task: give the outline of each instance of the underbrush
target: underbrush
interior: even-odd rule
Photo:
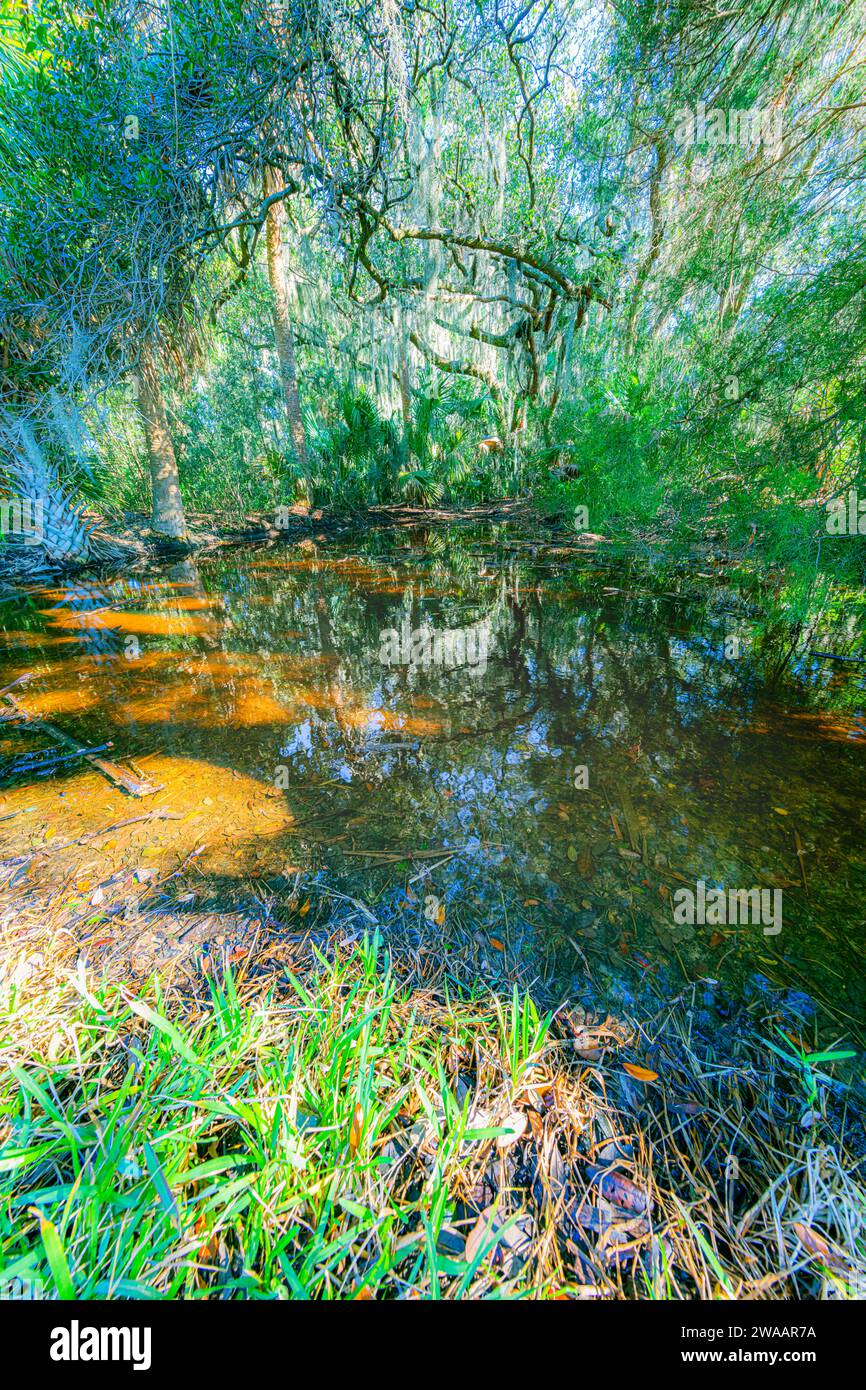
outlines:
[[[465,996],[398,976],[377,934],[352,945],[309,949],[302,968],[278,963],[279,947],[269,946],[267,970],[252,955],[182,991],[153,984],[138,993],[93,980],[63,944],[2,977],[1,1276],[48,1297],[79,1298],[745,1298],[862,1296],[866,1271],[866,1196],[832,1089],[821,1091],[812,1128],[804,1131],[798,1064],[744,1027],[710,1041],[694,1027],[692,989],[640,1026],[564,1007],[541,1016],[529,996],[480,990]]]

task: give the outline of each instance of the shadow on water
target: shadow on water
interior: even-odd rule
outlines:
[[[21,771],[21,753],[42,748],[38,734],[10,726],[1,730],[6,891],[80,898],[101,910],[136,874],[179,913],[216,914],[253,902],[266,922],[287,892],[297,911],[363,901],[386,930],[401,928],[429,948],[431,927],[442,952],[470,945],[474,969],[492,981],[506,973],[621,1008],[695,980],[742,997],[773,987],[805,1019],[816,1005],[836,1027],[858,1034],[865,1013],[862,665],[807,655],[832,646],[838,635],[813,622],[807,642],[778,619],[759,576],[730,582],[691,570],[549,544],[501,528],[430,535],[381,533],[358,542],[269,548],[176,565],[152,575],[36,588],[5,606],[0,686],[32,671],[20,696],[29,710],[162,785],[157,797],[135,803],[74,758],[45,776]],[[717,893],[762,888],[780,914],[736,921],[729,896],[722,916]],[[96,837],[110,824],[156,809],[177,818],[142,822]],[[689,922],[686,890],[703,920]],[[77,838],[71,857],[51,845]]]

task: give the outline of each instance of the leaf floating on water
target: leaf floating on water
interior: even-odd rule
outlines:
[[[489,940],[492,947],[498,951],[504,952],[506,948],[503,942],[498,937],[490,937]]]
[[[658,1074],[651,1070],[629,1062],[623,1062],[624,1069],[631,1077],[642,1082],[649,1083],[658,1080]]]

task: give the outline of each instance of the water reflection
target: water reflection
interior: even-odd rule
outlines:
[[[2,680],[33,670],[27,704],[89,744],[106,743],[165,786],[159,801],[184,816],[152,836],[155,861],[171,865],[199,848],[202,873],[246,881],[301,868],[382,903],[435,905],[444,940],[457,916],[556,978],[591,975],[594,989],[621,1002],[642,989],[649,973],[680,988],[687,979],[719,979],[738,989],[760,988],[762,980],[818,998],[846,1026],[863,1018],[863,723],[860,667],[795,659],[789,630],[782,636],[760,590],[635,562],[606,564],[597,557],[489,531],[431,538],[383,535],[365,545],[270,549],[173,567],[158,576],[35,590],[21,606],[6,605]],[[783,930],[771,939],[757,925],[707,921],[685,928],[674,920],[674,894],[699,882],[722,889],[761,887],[783,893]],[[62,797],[84,826],[105,824],[109,792],[96,776],[72,766],[46,782],[6,792],[11,810],[38,797],[45,816],[55,815]],[[814,644],[832,646],[834,633],[814,628]],[[23,831],[15,820],[4,826],[13,845]]]

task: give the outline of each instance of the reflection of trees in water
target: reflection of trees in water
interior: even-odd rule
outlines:
[[[84,652],[101,663],[123,652],[124,631],[110,627],[110,612],[211,615],[187,634],[143,636],[141,668],[121,660],[107,668],[103,690],[137,698],[104,702],[91,716],[95,743],[117,736],[117,724],[137,725],[138,748],[160,746],[273,783],[278,766],[290,763],[292,804],[357,820],[352,831],[357,848],[460,847],[460,855],[438,872],[438,886],[492,901],[510,885],[576,912],[584,895],[615,903],[650,873],[644,910],[670,919],[652,867],[659,850],[681,872],[742,884],[764,881],[764,868],[785,872],[784,830],[794,823],[796,800],[818,787],[800,833],[821,832],[822,860],[858,855],[859,810],[841,827],[836,807],[853,804],[855,747],[740,732],[762,707],[781,643],[769,625],[739,662],[723,659],[731,608],[744,612],[744,600],[714,592],[706,603],[671,599],[672,578],[623,566],[589,574],[539,555],[494,555],[467,545],[427,556],[411,550],[377,556],[267,552],[201,563],[183,561],[153,580],[83,583],[39,607],[88,615],[84,628],[66,628],[74,643],[57,649],[58,666]],[[458,669],[387,667],[378,660],[382,633],[405,619],[453,631],[490,618],[496,640],[482,676]],[[791,810],[765,856],[767,805]],[[605,858],[590,886],[567,848]],[[576,764],[589,766],[589,790],[576,790],[571,779]],[[617,852],[636,845],[646,855],[639,870]],[[611,840],[611,808],[618,818],[623,841]],[[826,788],[828,757],[835,759],[831,791]],[[824,671],[816,691],[827,701]],[[808,705],[808,689],[792,697]]]
[[[112,624],[107,612],[125,602],[140,600],[141,586],[132,581],[118,580],[107,584],[78,582],[63,591],[62,598],[50,604],[44,612],[50,626],[56,620],[72,640],[69,645],[77,648],[77,652],[98,661],[123,659],[125,634]],[[74,628],[68,624],[69,613],[76,615]]]
[[[243,742],[269,780],[294,740],[304,767],[331,776],[343,768],[376,781],[386,775],[411,785],[418,770],[477,763],[480,744],[505,757],[528,732],[571,762],[592,762],[631,783],[635,798],[653,798],[652,776],[676,783],[669,804],[688,796],[713,755],[721,778],[733,776],[735,722],[761,700],[768,661],[722,659],[727,616],[705,604],[680,605],[669,597],[671,577],[628,568],[585,576],[571,563],[558,567],[545,557],[499,556],[470,545],[389,553],[379,557],[292,554],[282,569],[279,551],[208,563],[180,562],[153,582],[129,580],[73,585],[52,610],[86,615],[86,625],[70,632],[91,657],[123,656],[124,631],[111,626],[110,611],[158,606],[159,613],[183,613],[190,597],[223,616],[190,636],[142,639],[143,648],[168,657],[141,677],[177,692],[177,718],[168,735],[179,751],[191,734],[184,695],[196,692],[196,743],[230,766],[240,751],[240,731],[232,727],[239,699],[259,700],[266,714],[244,730]],[[383,666],[378,658],[382,632],[404,620],[454,631],[489,618],[496,639],[483,674],[433,666],[411,670]],[[529,761],[520,753],[520,773],[531,796],[542,793],[552,764],[537,746]],[[488,769],[486,775],[513,783],[514,762]],[[384,761],[382,750],[402,743],[401,758]],[[293,739],[301,721],[310,727],[302,740]]]
[[[366,707],[396,710],[416,692],[443,703],[452,714],[534,695],[558,710],[566,726],[574,712],[611,736],[652,745],[689,742],[691,726],[709,710],[729,710],[734,699],[747,704],[757,683],[747,663],[722,661],[725,622],[711,623],[708,636],[678,640],[665,627],[667,613],[658,599],[595,599],[579,604],[539,596],[531,569],[514,564],[491,584],[482,584],[461,551],[465,572],[457,595],[442,591],[454,586],[455,571],[440,560],[421,574],[386,562],[375,567],[376,586],[341,578],[339,564],[325,563],[297,573],[274,571],[267,604],[253,604],[254,588],[227,596],[234,634],[243,648],[278,654],[286,652],[286,630],[301,630],[296,653],[323,661],[333,720],[343,729],[347,744],[356,742],[357,724],[347,725],[344,712],[347,691],[362,698]],[[376,661],[382,632],[409,620],[414,627],[423,618],[444,629],[459,629],[486,616],[493,617],[498,644],[481,682],[471,682],[459,673],[432,667],[412,672],[384,668]],[[277,660],[270,672],[265,658],[262,672],[278,689],[287,683]],[[381,591],[386,581],[405,592],[394,595]],[[697,613],[699,623],[707,630],[706,614]],[[235,598],[243,611],[235,614]]]
[[[366,885],[372,860],[340,855],[342,850],[458,849],[425,886],[484,922],[501,921],[503,900],[515,929],[536,919],[524,900],[540,899],[551,922],[590,948],[581,931],[586,919],[599,916],[595,935],[622,965],[623,931],[647,953],[673,921],[669,901],[658,894],[665,868],[738,887],[796,877],[799,865],[789,844],[794,824],[809,849],[809,897],[786,888],[784,949],[795,966],[815,921],[839,921],[836,965],[855,980],[860,961],[845,954],[850,902],[834,900],[827,874],[841,864],[843,885],[857,882],[861,832],[855,745],[787,739],[770,723],[756,733],[769,693],[788,715],[793,705],[830,707],[831,681],[821,667],[813,684],[780,695],[780,672],[793,636],[776,609],[761,627],[746,595],[716,590],[679,600],[673,577],[624,564],[587,573],[572,559],[561,565],[543,552],[497,553],[462,542],[431,553],[382,545],[379,555],[274,550],[175,565],[155,578],[74,584],[64,596],[37,600],[58,617],[85,614],[84,627],[63,626],[73,642],[48,649],[52,675],[80,675],[82,654],[102,668],[99,701],[71,729],[94,744],[113,738],[120,753],[160,750],[274,783],[280,765],[290,768],[285,794],[300,827],[290,849]],[[496,637],[482,676],[458,669],[387,667],[378,660],[382,633],[404,619],[456,631],[489,617]],[[141,638],[142,662],[124,661],[124,628],[111,626],[111,612],[179,617]],[[738,662],[723,659],[732,613],[751,624],[752,643]],[[23,608],[16,625],[57,632],[51,618]],[[826,641],[826,614],[799,631],[798,640]],[[707,938],[696,935],[678,950],[707,955]],[[577,764],[589,766],[589,789],[572,784]],[[773,805],[790,813],[767,827]],[[195,795],[194,763],[182,794]],[[277,858],[289,848],[281,835],[272,845]],[[612,811],[623,839],[612,836]],[[758,937],[744,951],[763,949]]]
[[[304,738],[295,738],[300,722],[288,716],[285,729],[261,730],[263,763],[295,758],[295,776],[333,780],[342,771],[373,791],[362,793],[370,821],[358,833],[378,845],[475,844],[458,873],[482,887],[496,881],[496,843],[506,848],[507,873],[557,877],[580,893],[576,872],[563,858],[566,837],[591,844],[610,842],[609,798],[629,843],[636,833],[621,806],[631,807],[648,836],[650,858],[660,849],[689,872],[755,877],[743,855],[753,854],[770,785],[790,772],[789,749],[767,743],[753,755],[747,772],[759,789],[745,792],[737,725],[763,697],[763,671],[754,659],[724,660],[727,614],[702,604],[681,605],[652,591],[642,573],[643,593],[602,593],[608,574],[591,583],[513,558],[501,565],[474,554],[458,576],[442,554],[427,566],[386,560],[354,569],[329,558],[311,560],[303,570],[264,570],[257,579],[241,573],[225,588],[233,642],[250,651],[272,653],[257,669],[286,707],[302,711]],[[398,627],[406,614],[414,626],[424,618],[440,628],[458,628],[488,615],[493,619],[498,641],[480,680],[458,670],[385,668],[377,658],[382,630]],[[575,791],[570,777],[577,762],[590,765],[590,792]],[[401,736],[402,719],[425,718],[430,727]],[[556,803],[569,805],[569,825],[557,824]],[[289,650],[299,659],[294,674],[281,658]],[[627,590],[635,576],[621,572],[616,587]],[[619,863],[620,878],[629,886],[628,864]]]

